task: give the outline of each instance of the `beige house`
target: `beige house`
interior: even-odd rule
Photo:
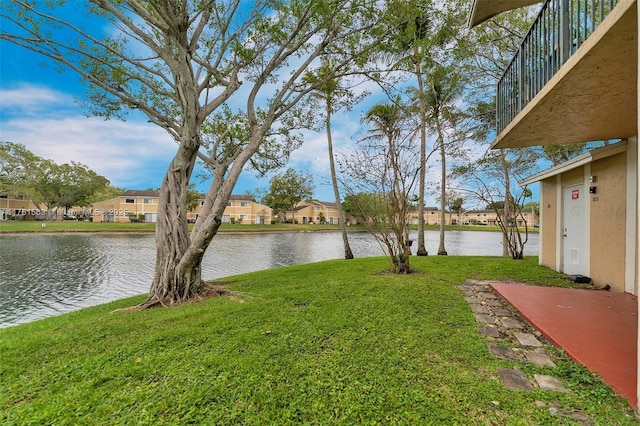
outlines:
[[[301,201],[292,209],[285,212],[285,220],[297,223],[308,224],[312,223],[321,224],[339,224],[339,216],[337,206],[335,202],[320,201],[316,200],[312,200],[310,201]],[[347,224],[355,224],[358,222],[352,217],[345,213],[345,220]]]
[[[610,284],[614,290],[638,295],[638,266],[640,262],[640,251],[638,245],[638,188],[640,184],[638,169],[638,85],[638,43],[639,33],[637,0],[593,0],[580,2],[581,7],[574,7],[576,2],[561,0],[532,1],[528,0],[474,0],[469,21],[471,28],[502,12],[535,3],[541,4],[538,16],[497,86],[496,94],[497,122],[497,136],[492,148],[513,148],[585,142],[603,140],[621,142],[596,150],[528,179],[522,183],[541,182],[541,236],[539,262],[561,272],[590,276],[597,285]]]
[[[9,220],[45,220],[50,221],[63,220],[66,214],[73,218],[89,217],[90,210],[82,207],[73,207],[69,209],[61,208],[56,208],[48,213],[46,207],[42,206],[38,207],[34,202],[24,195],[16,194],[0,194],[0,221]]]
[[[94,222],[129,222],[133,221],[156,222],[158,203],[158,191],[150,190],[128,190],[118,197],[103,201],[97,202],[92,205],[92,216]]]
[[[118,197],[92,204],[92,213],[94,222],[123,222],[140,221],[156,223],[157,217],[159,192],[152,190],[130,190]],[[264,224],[270,224],[272,219],[272,212],[269,207],[252,201],[249,195],[232,195],[224,212],[223,223]],[[199,199],[195,210],[187,212],[187,219],[192,222],[196,220],[202,208],[203,199]]]
[[[477,225],[498,226],[497,215],[494,210],[487,209],[483,210],[470,210],[464,211],[459,214],[455,212],[445,211],[445,225],[456,225],[460,224],[469,225]],[[426,207],[424,213],[424,225],[439,225],[441,220],[441,211],[436,207]],[[518,226],[523,227],[526,223],[529,227],[538,226],[538,218],[536,212],[527,211],[523,211],[521,216],[517,218]],[[409,212],[409,225],[418,225],[418,215],[416,210]]]
[[[483,209],[481,210],[470,210],[462,212],[461,216],[462,224],[467,225],[476,225],[499,226],[498,219],[498,215],[493,209]],[[538,215],[533,211],[522,211],[515,220],[518,227],[523,227],[526,225],[531,228],[539,225]]]
[[[223,215],[223,223],[261,224],[271,224],[272,220],[272,209],[265,205],[254,202],[250,195],[231,195],[231,196]],[[192,214],[195,221],[204,201],[200,200],[200,204],[196,210]]]
[[[436,224],[440,224],[440,210],[436,207],[425,207],[423,216],[425,225]],[[419,225],[419,215],[417,209],[413,209],[409,212],[408,223],[410,225]],[[445,224],[450,224],[452,219],[448,211],[445,214]]]
[[[480,210],[470,210],[462,212],[461,216],[462,224],[467,225],[478,225],[497,226],[497,218],[498,216],[494,210],[488,209],[484,209]]]
[[[37,216],[37,213],[40,213],[34,203],[26,197],[22,195],[12,194],[0,194],[0,220],[17,219],[22,219],[29,218],[32,216]]]
[[[626,213],[635,211],[634,205],[627,205],[635,200],[635,194],[627,192],[634,187],[626,171],[634,165],[627,163],[632,159],[628,154],[629,144],[625,141],[597,149],[531,177],[520,183],[524,185],[536,182],[541,182],[541,210],[542,222],[540,245],[540,264],[568,274],[579,274],[588,276],[598,285],[610,284],[614,291],[635,293],[635,271],[633,257],[635,239],[632,234],[628,237],[627,231],[634,228],[635,217]]]

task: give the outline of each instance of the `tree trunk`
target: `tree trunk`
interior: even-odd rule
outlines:
[[[148,297],[142,306],[165,305],[174,305],[196,297],[202,293],[204,288],[201,276],[201,264],[205,249],[199,251],[192,248],[187,223],[187,199],[188,185],[195,162],[198,148],[181,145],[171,163],[163,181],[160,191],[156,228],[156,260],[155,271]]]
[[[419,61],[419,56],[418,47],[415,47],[414,56],[414,61],[418,87],[419,104],[420,114],[420,166],[418,210],[418,244],[416,256],[428,256],[425,243],[424,226],[424,208],[426,172],[426,109],[424,97],[424,86],[421,69]]]
[[[440,206],[440,211],[439,244],[438,255],[447,255],[447,252],[445,248],[445,222],[446,218],[445,214],[446,202],[446,154],[444,144],[444,139],[440,125],[439,118],[436,116],[436,124],[438,135],[441,160],[441,183]]]
[[[326,113],[326,128],[328,148],[332,183],[338,216],[339,223],[341,230],[345,254],[345,259],[349,260],[354,258],[352,251],[349,244],[346,228],[345,217],[341,202],[334,159],[331,128],[331,107],[330,100],[327,98]]]
[[[394,273],[399,274],[407,274],[410,272],[409,263],[409,257],[407,256],[404,253],[397,256],[396,261],[394,266],[395,270]]]
[[[508,232],[509,226],[510,206],[509,208],[510,198],[510,188],[509,171],[505,156],[505,153],[503,149],[500,150],[500,155],[505,181],[505,196],[503,212],[504,229],[503,236],[503,256],[508,256],[512,254],[510,248]]]

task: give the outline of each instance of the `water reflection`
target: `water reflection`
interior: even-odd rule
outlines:
[[[140,235],[124,234],[33,235],[0,236],[0,327],[31,321],[69,311],[147,292],[152,278],[155,258],[154,236],[149,234]],[[216,237],[207,251],[203,263],[203,278],[211,279],[287,265],[307,263],[343,257],[344,251],[340,232],[324,233],[221,234]],[[450,255],[502,255],[501,234],[493,232],[475,232],[449,231],[446,235],[446,248]],[[377,242],[367,232],[349,233],[350,244],[355,257],[377,256],[384,254]],[[434,254],[438,244],[438,232],[426,231],[425,238],[427,249]],[[538,238],[536,234],[531,236],[525,255],[537,255]]]

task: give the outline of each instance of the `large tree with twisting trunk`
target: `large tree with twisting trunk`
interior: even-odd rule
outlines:
[[[302,127],[296,106],[316,88],[303,82],[303,75],[319,65],[322,57],[330,54],[337,75],[344,66],[358,63],[379,36],[376,19],[382,14],[367,0],[323,0],[307,2],[279,0],[259,0],[252,2],[237,0],[91,0],[83,2],[37,2],[8,0],[0,3],[0,38],[39,53],[80,74],[88,86],[87,104],[91,113],[106,117],[121,117],[130,110],[140,111],[154,124],[166,130],[177,143],[175,155],[168,166],[160,190],[156,230],[156,267],[146,306],[175,304],[201,296],[207,291],[201,276],[201,264],[205,251],[218,231],[224,209],[243,168],[259,156],[271,160],[292,150],[286,129]],[[206,163],[213,175],[200,215],[192,231],[187,228],[187,204],[189,183],[198,158]],[[67,10],[74,6],[77,19],[69,20]],[[233,118],[221,127],[220,114]],[[80,17],[79,12],[87,12],[88,19]]]

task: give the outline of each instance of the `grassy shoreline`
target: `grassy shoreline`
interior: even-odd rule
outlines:
[[[411,258],[416,273],[405,276],[389,275],[386,258],[338,260],[268,270],[226,278],[225,285],[237,298],[221,297],[171,308],[141,311],[119,310],[140,302],[144,295],[0,330],[0,423],[9,424],[399,424],[568,424],[572,419],[561,413],[580,413],[598,424],[636,424],[631,408],[593,375],[570,361],[560,351],[553,351],[556,370],[492,357],[469,306],[456,286],[468,279],[506,280],[568,287],[569,283],[559,274],[538,265],[536,257],[518,261],[497,257],[442,257]],[[497,367],[522,369],[526,375],[549,374],[558,377],[572,394],[536,391],[528,392],[507,390],[497,378]],[[556,414],[550,406],[560,407]]]
[[[77,232],[86,233],[120,233],[124,232],[141,233],[155,233],[155,223],[101,223],[69,221],[44,222],[46,227],[42,227],[43,222],[29,221],[0,221],[0,235],[7,234],[30,234],[73,233]],[[302,224],[276,224],[272,225],[234,224],[225,224],[220,227],[219,232],[224,233],[249,233],[253,232],[264,233],[287,232],[335,232],[340,231],[339,225]],[[464,225],[460,226],[455,225],[445,227],[450,231],[460,230],[471,231],[501,231],[498,227]],[[353,225],[346,229],[351,232],[359,232],[367,230],[361,225]],[[426,225],[425,230],[439,230],[439,225]],[[538,229],[528,230],[537,234]],[[413,229],[418,229],[414,225]]]

